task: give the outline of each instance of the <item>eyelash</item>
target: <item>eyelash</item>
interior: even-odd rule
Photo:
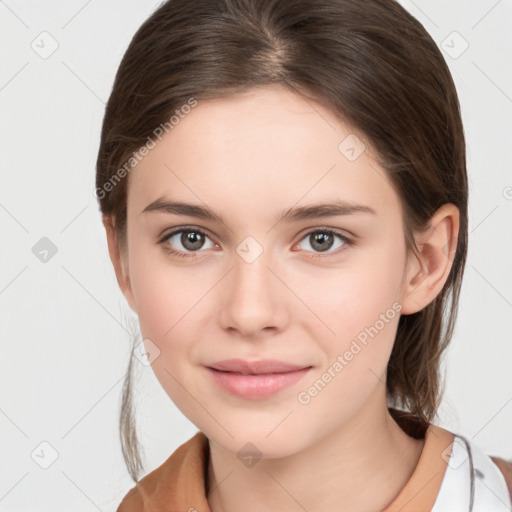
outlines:
[[[332,252],[313,254],[310,258],[321,258],[336,255],[343,251],[347,248],[355,245],[355,241],[337,231],[330,228],[314,228],[303,235],[299,242],[303,240],[314,233],[320,233],[337,236],[344,242],[344,246]],[[164,235],[157,243],[164,245],[164,250],[169,253],[180,258],[186,258],[195,257],[194,252],[190,253],[186,253],[174,249],[169,245],[164,243],[177,233],[188,232],[198,233],[209,238],[211,238],[209,234],[200,228],[190,227],[181,227]],[[198,253],[202,251],[194,251]]]

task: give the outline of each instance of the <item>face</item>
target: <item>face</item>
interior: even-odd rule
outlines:
[[[283,88],[261,88],[229,99],[200,101],[132,171],[129,177],[126,270],[129,280],[127,299],[138,316],[142,335],[158,380],[178,408],[211,439],[234,454],[249,440],[267,457],[282,457],[303,449],[343,427],[373,398],[384,399],[384,379],[400,316],[407,257],[400,202],[385,173],[371,156],[369,144],[328,110]],[[290,363],[306,370],[272,377],[227,376],[228,389],[219,383],[223,375],[206,367],[233,357],[251,362],[266,359]],[[213,212],[223,220],[195,216],[192,210],[145,208],[156,201],[195,205]],[[306,213],[311,206],[337,203],[360,207],[346,212],[325,209]]]

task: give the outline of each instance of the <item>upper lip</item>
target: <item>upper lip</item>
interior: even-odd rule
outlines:
[[[286,373],[303,369],[310,366],[298,365],[271,359],[252,361],[247,361],[240,359],[228,359],[209,364],[207,367],[222,371],[233,372],[238,372],[244,374],[254,374]]]

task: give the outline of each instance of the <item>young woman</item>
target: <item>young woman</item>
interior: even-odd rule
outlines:
[[[96,190],[119,287],[138,318],[147,359],[168,396],[200,430],[155,470],[138,481],[141,466],[131,408],[131,361],[124,392],[121,426],[125,459],[136,484],[119,507],[118,511],[351,511],[504,511],[512,508],[507,488],[512,464],[485,454],[472,442],[433,423],[441,397],[439,365],[454,328],[468,242],[465,144],[456,90],[443,57],[423,26],[393,0],[171,0],[161,5],[137,31],[119,67],[104,118],[97,164]]]

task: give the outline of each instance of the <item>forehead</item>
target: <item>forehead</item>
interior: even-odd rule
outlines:
[[[162,196],[197,202],[202,201],[218,210],[233,206],[235,211],[261,215],[274,205],[281,211],[283,205],[293,205],[300,201],[307,203],[334,197],[362,203],[371,203],[376,210],[395,205],[397,199],[385,173],[371,156],[371,149],[367,141],[323,106],[281,87],[265,87],[222,99],[199,101],[160,141],[156,139],[156,145],[131,172],[128,199],[129,204],[139,212],[149,203]]]

